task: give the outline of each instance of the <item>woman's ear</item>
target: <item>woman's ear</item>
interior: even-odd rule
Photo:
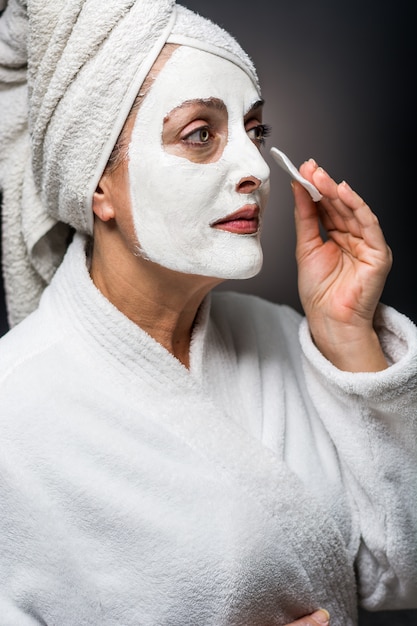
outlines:
[[[94,215],[102,221],[107,222],[115,217],[115,211],[113,205],[113,196],[112,191],[113,189],[111,173],[104,173],[101,178],[97,187],[93,195],[92,207]]]

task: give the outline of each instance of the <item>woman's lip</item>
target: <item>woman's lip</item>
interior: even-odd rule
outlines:
[[[256,205],[246,205],[237,211],[217,221],[211,225],[214,228],[237,234],[254,234],[258,232],[259,228],[259,207]]]

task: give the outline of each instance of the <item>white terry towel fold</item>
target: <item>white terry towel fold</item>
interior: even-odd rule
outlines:
[[[37,306],[42,291],[50,281],[64,254],[73,229],[92,234],[91,198],[143,80],[166,42],[189,45],[213,52],[234,61],[248,73],[257,85],[257,77],[252,62],[236,41],[220,27],[170,0],[121,0],[105,3],[101,0],[2,0],[4,11],[0,19],[0,187],[3,198],[3,262],[9,322],[13,327]]]

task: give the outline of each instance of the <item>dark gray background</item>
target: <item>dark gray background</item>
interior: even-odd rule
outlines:
[[[255,293],[276,302],[286,302],[301,310],[297,294],[294,252],[295,237],[292,214],[293,206],[288,177],[270,159],[267,150],[272,145],[282,148],[297,165],[312,156],[338,180],[346,179],[367,201],[378,216],[394,255],[394,263],[382,299],[417,321],[417,266],[414,253],[416,244],[414,220],[415,206],[414,146],[416,106],[415,93],[416,59],[415,24],[411,1],[352,0],[344,3],[331,0],[183,0],[183,4],[222,25],[236,37],[253,59],[257,67],[266,101],[265,120],[274,127],[265,152],[272,171],[272,189],[263,236],[265,260],[260,276],[248,281],[226,283],[226,287]],[[417,611],[392,611],[361,616],[361,625],[417,626]],[[0,335],[7,327],[0,284]]]

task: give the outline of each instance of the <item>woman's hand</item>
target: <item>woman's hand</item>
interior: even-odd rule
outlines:
[[[304,617],[292,623],[286,626],[329,626],[330,620],[328,612],[323,609],[319,609],[321,610],[316,611],[312,614]]]
[[[338,184],[321,168],[312,159],[300,167],[301,174],[318,188],[323,197],[320,202],[314,203],[304,188],[297,182],[293,183],[297,240],[296,256],[297,260],[300,299],[315,343],[324,356],[338,368],[349,371],[377,371],[386,368],[387,364],[373,326],[374,314],[392,263],[391,251],[386,243],[377,219],[365,202],[344,182]]]

